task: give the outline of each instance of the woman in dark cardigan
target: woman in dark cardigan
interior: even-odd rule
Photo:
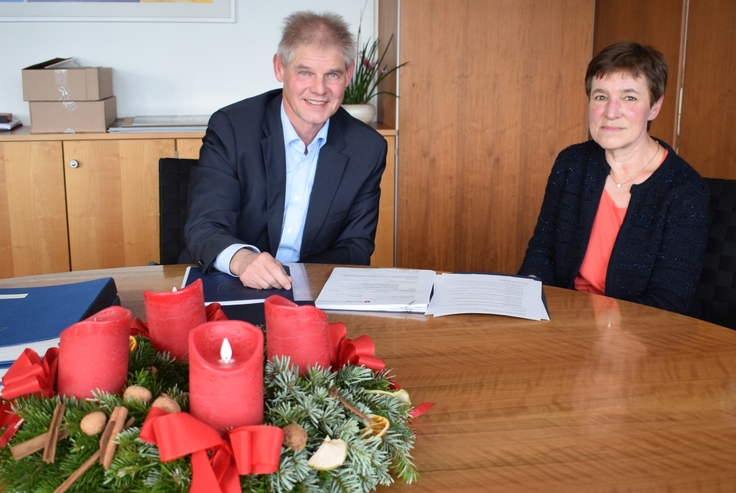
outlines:
[[[667,77],[667,66],[661,54],[652,48],[633,43],[617,43],[602,50],[589,64],[586,75],[586,90],[589,100],[589,130],[593,140],[569,147],[559,154],[549,178],[539,218],[519,273],[536,277],[546,284],[599,294],[695,316],[700,312],[695,299],[707,237],[709,190],[702,178],[665,143],[648,135],[649,125],[661,109]]]

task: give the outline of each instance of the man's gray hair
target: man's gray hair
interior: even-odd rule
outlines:
[[[279,44],[277,54],[283,64],[288,65],[295,59],[297,49],[301,46],[311,46],[319,48],[336,48],[341,51],[346,69],[356,60],[356,44],[355,39],[344,19],[340,15],[330,12],[320,14],[310,11],[297,11],[285,18],[282,38]]]

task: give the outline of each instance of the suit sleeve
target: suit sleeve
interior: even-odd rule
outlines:
[[[236,237],[237,219],[240,207],[240,187],[237,174],[236,150],[233,127],[227,116],[221,112],[217,112],[211,117],[200,153],[199,163],[191,169],[188,198],[188,217],[185,229],[186,244],[191,258],[205,270],[209,270],[218,254],[233,243],[243,243]]]
[[[371,171],[363,182],[352,203],[335,241],[325,249],[301,258],[299,262],[308,263],[328,263],[358,265],[369,265],[371,256],[375,247],[375,237],[378,221],[380,193],[380,183],[386,164],[387,142],[381,137],[379,141],[381,145]]]

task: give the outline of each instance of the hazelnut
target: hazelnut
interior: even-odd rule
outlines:
[[[303,427],[296,423],[292,423],[282,428],[284,433],[282,445],[285,447],[289,447],[296,451],[304,449],[306,445],[308,437],[306,432]]]
[[[157,407],[161,408],[170,413],[176,413],[181,411],[179,404],[172,398],[166,394],[162,394],[153,402],[152,407]]]
[[[134,385],[128,387],[125,391],[123,395],[124,400],[130,399],[134,399],[145,403],[149,403],[152,399],[152,395],[150,391],[144,387]]]
[[[107,421],[107,417],[103,411],[96,411],[84,416],[80,423],[80,428],[82,432],[89,436],[95,435],[101,432],[105,427]]]

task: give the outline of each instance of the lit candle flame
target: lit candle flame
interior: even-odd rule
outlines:
[[[177,288],[174,286],[172,290],[172,292],[177,292]]]
[[[221,362],[227,364],[232,361],[232,349],[230,344],[227,338],[224,338],[222,343],[221,350],[220,355],[221,353]]]

